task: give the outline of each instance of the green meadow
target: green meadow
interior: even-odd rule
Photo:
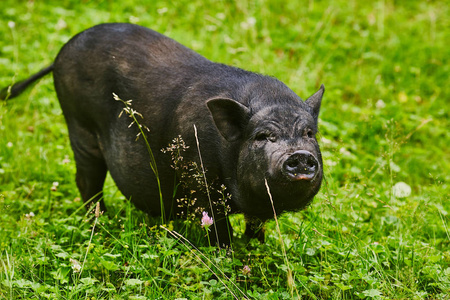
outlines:
[[[170,221],[164,224],[143,214],[121,195],[109,177],[105,184],[105,200],[108,212],[99,216],[84,207],[75,183],[75,166],[65,123],[53,86],[52,76],[47,76],[15,99],[0,102],[0,299],[450,299],[450,81],[450,7],[447,1],[341,0],[306,1],[262,0],[173,1],[1,0],[0,5],[0,88],[25,78],[52,63],[59,50],[73,35],[96,24],[107,22],[130,22],[151,28],[176,40],[211,60],[277,77],[304,99],[315,92],[322,82],[326,88],[320,115],[318,140],[322,150],[325,178],[321,190],[311,205],[303,211],[278,215],[278,222],[266,222],[265,243],[243,237],[245,226],[242,215],[233,215],[232,222],[235,231],[232,249],[220,250],[210,246],[198,219],[190,222]]]

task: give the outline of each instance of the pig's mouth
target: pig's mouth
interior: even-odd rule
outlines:
[[[299,181],[310,181],[314,180],[319,172],[320,167],[319,162],[315,156],[311,152],[303,150],[299,150],[288,156],[282,164],[281,172],[285,178],[292,182]]]

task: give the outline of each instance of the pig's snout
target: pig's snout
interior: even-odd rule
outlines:
[[[288,179],[292,181],[305,180],[310,180],[314,179],[319,169],[319,163],[313,154],[308,151],[302,150],[298,150],[289,156],[284,162],[282,167],[282,171],[284,175],[288,177]]]

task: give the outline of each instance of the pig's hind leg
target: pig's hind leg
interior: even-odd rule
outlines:
[[[73,150],[76,163],[76,182],[82,198],[85,204],[89,206],[94,205],[100,200],[100,211],[106,211],[106,207],[103,198],[103,187],[107,172],[107,167],[96,136],[91,132],[79,126],[73,126],[72,129],[69,125],[69,133],[71,144]]]

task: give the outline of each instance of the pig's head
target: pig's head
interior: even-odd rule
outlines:
[[[286,101],[269,101],[255,108],[250,103],[249,107],[230,99],[212,99],[207,102],[216,126],[223,137],[228,141],[238,157],[237,164],[233,169],[236,180],[231,188],[234,203],[240,211],[247,215],[257,217],[263,220],[273,217],[273,212],[265,184],[266,178],[274,204],[277,213],[302,209],[310,202],[320,189],[323,173],[321,153],[316,138],[318,117],[324,89],[323,84],[320,89],[304,102],[299,99]],[[236,164],[230,160],[229,164]]]

